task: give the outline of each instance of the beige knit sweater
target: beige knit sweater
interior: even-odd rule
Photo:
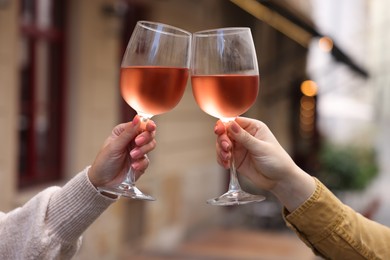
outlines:
[[[18,259],[22,260],[29,259],[70,259],[75,255],[81,244],[81,235],[89,226],[105,210],[115,201],[99,194],[89,180],[87,175],[88,167],[73,178],[63,187],[51,187],[41,192],[31,199],[23,206],[8,213],[4,213],[0,212],[0,259]]]

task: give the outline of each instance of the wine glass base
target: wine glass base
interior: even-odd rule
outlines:
[[[136,186],[132,185],[123,184],[119,184],[119,185],[111,187],[98,187],[98,191],[101,192],[105,192],[122,197],[141,200],[155,201],[156,199],[153,197],[149,195],[142,193]]]
[[[219,197],[208,200],[207,201],[208,204],[222,206],[240,205],[245,204],[257,202],[261,202],[261,201],[265,200],[265,197],[261,195],[253,195],[241,190],[237,190],[239,191],[229,191]]]

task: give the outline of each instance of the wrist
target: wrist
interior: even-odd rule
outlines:
[[[295,165],[290,171],[284,175],[285,177],[277,182],[275,186],[271,191],[280,201],[284,205],[288,211],[292,212],[305,202],[314,193],[316,185],[314,178]]]
[[[87,174],[87,176],[91,184],[97,189],[97,187],[100,185],[96,184],[96,181],[94,177],[94,173],[92,172],[94,172],[93,165],[89,167]]]
[[[88,179],[91,184],[96,190],[98,192],[103,196],[112,199],[118,199],[119,196],[116,195],[108,192],[103,191],[99,191],[98,188],[100,186],[94,178],[94,170],[92,165],[91,167],[89,167],[87,174]]]

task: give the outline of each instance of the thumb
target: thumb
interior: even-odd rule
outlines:
[[[227,131],[228,129],[229,136],[248,150],[250,151],[256,148],[257,144],[259,140],[257,139],[253,136],[243,129],[241,127],[237,122],[233,121],[228,125]]]
[[[126,148],[129,144],[140,132],[140,124],[141,126],[140,120],[138,116],[134,117],[134,118],[132,122],[126,123],[122,130],[122,131],[117,137],[114,142],[117,149],[122,150]]]

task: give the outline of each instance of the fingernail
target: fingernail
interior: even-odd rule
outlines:
[[[140,170],[138,169],[139,167],[139,163],[137,160],[135,163],[134,161],[131,165],[131,167],[135,170]]]
[[[136,144],[140,146],[140,145],[144,144],[144,143],[146,139],[144,136],[140,135],[141,136],[137,136],[135,140]]]
[[[155,131],[157,127],[154,121],[150,120],[149,120],[147,124],[149,127],[148,128],[149,130],[147,131]]]
[[[138,115],[136,115],[133,119],[132,123],[134,127],[135,126],[139,124],[138,123],[140,122],[140,119]]]
[[[130,154],[130,155],[133,159],[138,157],[140,154],[140,150],[136,149],[135,149],[131,151]]]
[[[230,126],[230,128],[234,133],[238,134],[240,131],[240,127],[236,124],[238,123],[232,122]]]
[[[224,154],[223,157],[224,161],[227,161],[227,163],[230,159],[230,154],[228,153]]]
[[[228,142],[224,141],[223,140],[222,144],[221,144],[223,149],[227,151],[229,150],[230,146]]]

